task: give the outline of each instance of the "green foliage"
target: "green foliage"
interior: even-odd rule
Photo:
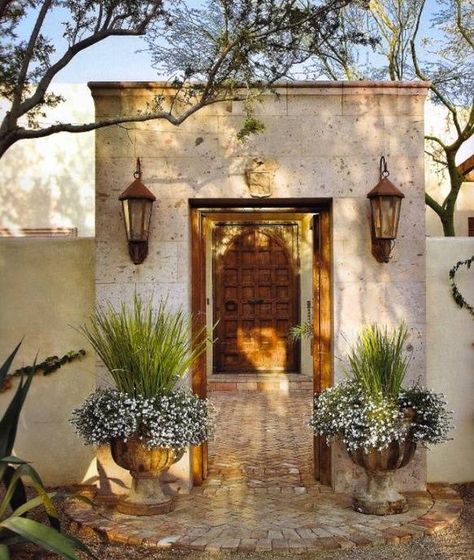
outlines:
[[[10,402],[0,422],[0,457],[11,456],[18,426],[19,417],[32,380],[32,374],[30,373],[25,376],[22,375],[14,396]],[[21,341],[0,368],[0,387],[7,377],[9,370],[21,344]]]
[[[450,190],[442,189],[443,197],[436,199],[429,193],[424,194],[426,203],[440,218],[445,236],[455,236],[454,218],[459,194],[463,185],[463,177],[457,168],[459,150],[474,136],[474,74],[473,70],[474,50],[474,13],[472,0],[371,0],[368,9],[357,1],[348,3],[341,11],[341,24],[334,34],[330,35],[318,51],[314,51],[316,60],[311,67],[310,77],[319,79],[328,77],[337,80],[388,80],[404,81],[417,79],[430,83],[430,99],[445,110],[447,125],[430,131],[428,125],[425,137],[425,152],[433,162],[435,168],[449,179]],[[375,38],[367,42],[352,40],[359,34]]]
[[[306,321],[296,325],[290,328],[289,335],[290,340],[294,342],[300,340],[304,338],[311,338],[313,335],[313,327],[310,321]]]
[[[461,266],[465,266],[469,270],[473,262],[474,264],[474,255],[466,260],[457,262],[456,265],[451,268],[449,272],[449,277],[451,286],[451,290],[452,296],[457,305],[461,308],[465,308],[470,314],[474,316],[474,307],[468,303],[460,292],[458,288],[455,280],[455,276],[458,270]]]
[[[354,451],[360,448],[375,448],[382,449],[393,441],[401,441],[406,435],[406,429],[403,422],[403,415],[396,402],[384,398],[372,399],[356,381],[351,380],[327,389],[314,397],[314,404],[313,413],[310,423],[316,435],[324,435],[328,442],[332,439],[339,437],[348,450]]]
[[[159,447],[181,449],[189,445],[198,445],[208,440],[213,424],[212,407],[208,401],[181,389],[176,390],[168,394],[161,394],[151,397],[138,396],[134,397],[114,389],[98,390],[91,394],[81,406],[73,411],[70,421],[76,427],[76,432],[88,444],[98,445],[107,444],[118,439],[125,442],[133,438],[140,438],[150,449]]]
[[[61,533],[57,511],[52,501],[55,493],[47,493],[39,475],[33,467],[21,459],[11,456],[15,440],[20,414],[31,384],[35,368],[35,363],[29,371],[21,372],[21,378],[14,395],[0,422],[0,480],[5,488],[0,504],[0,556],[1,560],[10,558],[9,550],[11,545],[26,542],[32,542],[44,549],[58,554],[64,558],[72,560],[79,560],[74,549],[80,549],[93,557],[92,553],[78,540],[73,537]],[[41,505],[45,508],[51,526],[45,526],[38,522],[25,518],[27,512]],[[8,372],[21,344],[21,341],[0,368],[0,387],[5,382]],[[32,486],[38,496],[28,501],[23,480],[25,477],[29,479]]]
[[[344,382],[329,388],[314,396],[313,414],[310,422],[315,434],[325,436],[328,441],[339,437],[349,451],[360,449],[383,449],[393,442],[409,439],[415,443],[428,444],[437,444],[446,441],[452,428],[452,413],[447,410],[443,396],[416,384],[408,388],[402,388],[408,364],[408,358],[403,351],[407,336],[407,327],[402,324],[392,330],[374,325],[364,329],[349,354],[348,358],[352,375]]]
[[[123,302],[116,310],[110,303],[102,307],[98,307],[89,324],[80,329],[92,345],[110,373],[119,391],[135,396],[152,397],[160,393],[171,392],[195,361],[205,350],[207,342],[207,332],[205,326],[192,335],[192,319],[181,310],[174,312],[169,310],[166,302],[161,302],[155,311],[150,300],[144,303],[139,296],[135,294],[131,310]]]
[[[327,389],[314,396],[314,406],[310,424],[317,435],[325,436],[328,442],[338,437],[350,452],[359,449],[383,449],[393,442],[409,439],[413,442],[423,444],[438,444],[448,440],[452,425],[452,413],[447,410],[443,395],[435,393],[426,388],[415,385],[407,389],[401,389],[396,399],[383,397],[372,398],[358,382],[352,379]],[[407,421],[407,408],[411,413],[412,419]]]
[[[244,120],[241,128],[237,134],[237,138],[242,141],[251,135],[256,134],[263,133],[265,129],[265,126],[263,122],[257,119],[253,116],[247,116]]]
[[[414,417],[410,427],[410,436],[413,441],[422,443],[426,445],[432,445],[441,443],[450,439],[448,436],[453,427],[452,422],[452,411],[447,411],[447,403],[444,398],[443,394],[436,393],[417,384],[414,385],[401,391],[399,398],[399,407],[402,409],[410,409],[414,411]]]
[[[406,326],[403,324],[391,331],[386,327],[382,328],[376,325],[369,326],[363,330],[348,356],[351,371],[356,381],[373,401],[379,398],[397,399],[407,370],[409,359],[404,353],[404,346],[408,335]]]
[[[81,550],[91,557],[95,558],[91,551],[80,541],[72,536],[61,532],[57,509],[54,505],[53,499],[61,494],[54,492],[48,493],[45,488],[39,475],[33,467],[21,459],[14,457],[6,457],[0,460],[0,475],[5,484],[5,473],[12,472],[6,485],[6,490],[0,503],[0,558],[9,558],[9,550],[12,545],[17,545],[24,542],[31,542],[46,550],[57,554],[64,558],[71,560],[79,560],[75,550]],[[23,487],[24,478],[28,478],[37,495],[29,500],[25,499],[16,507],[12,504],[14,496],[19,486]],[[49,526],[25,517],[28,512],[40,506],[44,508],[48,516]]]
[[[353,0],[314,0],[307,2],[288,0],[231,0],[224,2],[220,0],[165,2],[140,2],[136,0],[98,0],[83,2],[72,0],[52,1],[40,0],[0,1],[0,95],[8,101],[0,127],[0,157],[17,141],[28,138],[39,138],[62,131],[81,132],[115,124],[164,118],[176,127],[202,107],[224,100],[244,100],[255,91],[261,92],[280,79],[287,79],[292,68],[308,59],[311,53],[333,36],[340,24],[339,10]],[[45,108],[55,106],[65,100],[51,91],[55,76],[80,53],[110,37],[145,35],[154,65],[160,75],[167,75],[169,84],[177,90],[171,101],[160,96],[134,113],[89,123],[45,122]],[[247,125],[247,134],[257,132],[260,126],[256,121]],[[66,46],[62,49],[53,36],[64,37]],[[57,21],[61,22],[61,30],[51,28]]]

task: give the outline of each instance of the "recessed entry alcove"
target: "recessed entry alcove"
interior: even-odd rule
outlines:
[[[201,318],[197,328],[204,322],[210,327],[214,326],[214,339],[193,372],[193,390],[204,397],[213,388],[248,391],[273,384],[277,390],[293,383],[319,390],[330,385],[332,376],[330,303],[330,223],[331,201],[312,199],[249,200],[245,206],[241,200],[221,200],[191,201],[192,239],[193,315]],[[314,443],[314,471],[317,479],[330,483],[330,455],[327,446],[317,438]],[[290,341],[289,329],[302,321],[310,321],[315,335],[298,343]],[[206,454],[195,449],[193,464],[195,481],[200,482],[206,475]],[[309,400],[313,391],[308,391]]]

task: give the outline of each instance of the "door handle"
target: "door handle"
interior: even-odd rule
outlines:
[[[253,305],[258,304],[263,304],[264,302],[264,300],[262,299],[250,299],[249,298],[248,303]]]

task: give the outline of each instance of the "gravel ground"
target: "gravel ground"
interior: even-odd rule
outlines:
[[[194,551],[175,551],[171,550],[153,551],[142,548],[114,545],[102,542],[97,538],[82,538],[100,560],[209,560],[219,559],[238,560],[248,560],[285,559],[296,557],[302,560],[316,559],[323,560],[472,560],[474,556],[474,482],[457,487],[465,502],[465,506],[462,516],[449,530],[432,537],[424,537],[403,545],[363,547],[337,551],[300,554],[283,553],[279,554],[271,553],[254,553],[250,554],[236,553],[201,553]],[[31,549],[33,548],[12,551],[12,560],[56,560],[58,556]],[[88,556],[80,555],[84,560]]]

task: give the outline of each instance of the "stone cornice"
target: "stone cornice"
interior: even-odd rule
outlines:
[[[281,93],[286,90],[287,95],[297,95],[299,90],[307,94],[323,95],[326,90],[328,95],[349,94],[386,94],[390,95],[401,93],[408,95],[426,95],[431,82],[415,81],[376,81],[362,80],[360,81],[315,81],[281,82],[276,83],[271,87]],[[88,82],[88,86],[94,95],[102,92],[108,96],[113,91],[138,90],[175,89],[167,82],[163,81],[149,82],[151,81],[123,82],[112,81],[108,82]]]

